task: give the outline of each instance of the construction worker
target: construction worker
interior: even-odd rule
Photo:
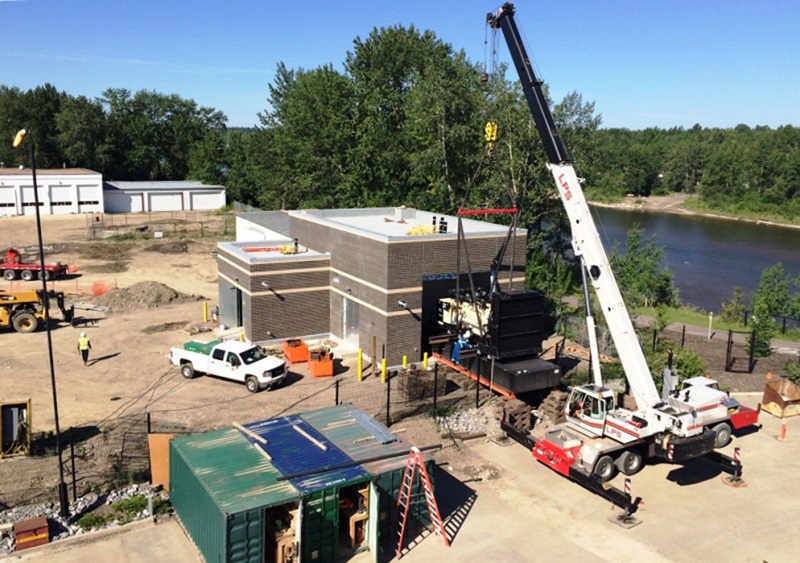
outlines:
[[[78,340],[78,350],[82,357],[84,366],[88,365],[89,352],[92,346],[90,340],[87,336],[86,332],[81,332],[80,336]]]

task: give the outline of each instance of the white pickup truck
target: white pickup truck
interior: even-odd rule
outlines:
[[[280,385],[287,375],[287,366],[285,360],[266,354],[261,347],[238,341],[224,341],[216,340],[211,342],[191,341],[185,344],[183,348],[172,348],[169,355],[170,362],[174,365],[180,366],[182,375],[187,378],[192,378],[197,372],[246,383],[247,390],[253,393]]]

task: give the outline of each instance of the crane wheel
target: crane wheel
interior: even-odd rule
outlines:
[[[613,459],[608,455],[602,455],[597,461],[592,472],[597,478],[600,483],[604,483],[612,479],[616,475],[617,469]]]
[[[26,333],[34,332],[39,327],[39,320],[33,313],[25,311],[27,312],[20,312],[13,317],[12,323],[13,327],[17,332]]]
[[[16,271],[12,269],[8,269],[4,270],[3,275],[4,279],[9,280],[7,281],[12,281],[16,279],[17,275]]]
[[[643,466],[643,457],[639,452],[631,450],[622,452],[616,461],[616,466],[625,476],[631,476],[639,472]]]
[[[730,425],[724,422],[716,425],[712,429],[715,433],[715,448],[720,449],[725,447],[731,442],[732,438],[732,433]]]

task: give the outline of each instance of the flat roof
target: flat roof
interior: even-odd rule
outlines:
[[[36,172],[37,176],[61,176],[84,175],[100,175],[100,173],[88,169],[80,168],[43,169],[36,168]],[[31,176],[31,169],[27,167],[22,169],[18,168],[0,168],[0,176],[6,175],[11,176]]]
[[[199,190],[225,190],[225,187],[220,185],[210,185],[195,181],[105,181],[102,189],[107,190],[138,191],[163,191],[186,190],[190,189]]]
[[[325,224],[363,236],[386,241],[433,239],[444,237],[457,237],[458,229],[458,217],[404,207],[386,207],[382,208],[310,210],[287,211],[288,214],[299,219]],[[508,226],[462,217],[463,234],[468,237],[505,235],[508,231]],[[441,233],[440,226],[443,219],[447,230]],[[526,233],[525,229],[518,229],[517,233]],[[435,220],[436,228],[432,227]]]
[[[330,258],[330,254],[312,250],[302,246],[298,246],[298,252],[294,254],[294,246],[290,238],[250,242],[221,242],[216,245],[218,249],[236,257],[249,264],[267,261],[271,262],[278,261],[284,261],[289,262],[293,261],[326,258]]]

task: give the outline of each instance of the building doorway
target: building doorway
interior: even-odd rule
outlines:
[[[359,304],[346,297],[343,297],[342,309],[343,313],[342,338],[345,342],[359,348],[359,337],[360,315]]]

